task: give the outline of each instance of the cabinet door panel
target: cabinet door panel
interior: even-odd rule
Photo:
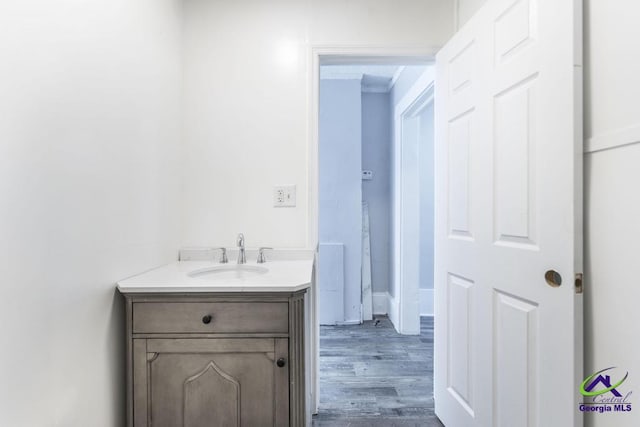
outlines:
[[[282,345],[276,351],[276,339],[241,339],[155,340],[149,339],[146,348],[146,370],[147,408],[151,424],[155,427],[205,427],[217,426],[226,427],[275,425],[276,419],[281,419],[277,403],[283,399],[288,402],[288,391],[277,385],[288,380],[288,369],[277,367],[275,361],[280,357],[287,358],[287,354],[279,354]],[[133,412],[146,409],[136,407]],[[184,341],[190,341],[192,345],[185,345]]]
[[[185,427],[206,425],[210,424],[210,420],[216,420],[222,426],[240,426],[240,384],[238,379],[228,374],[211,359],[201,371],[185,380],[183,388],[184,395],[183,416]],[[217,403],[212,406],[212,402]]]

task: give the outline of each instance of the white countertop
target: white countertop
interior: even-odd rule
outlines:
[[[175,262],[132,277],[118,282],[117,287],[123,293],[206,292],[293,292],[310,287],[312,278],[313,259],[281,260],[270,260],[263,264],[258,264],[254,261],[243,264],[249,268],[264,267],[269,271],[256,274],[235,274],[229,271],[222,274],[204,274],[193,278],[188,274],[195,271],[214,267],[234,268],[236,260],[230,259],[230,263],[224,264],[208,261],[187,261]]]

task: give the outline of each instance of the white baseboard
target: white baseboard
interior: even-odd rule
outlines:
[[[434,316],[434,289],[419,289],[419,298],[420,316]]]
[[[398,326],[400,323],[400,314],[399,299],[389,294],[388,293],[389,307],[388,316],[395,329],[399,332]]]
[[[373,315],[385,315],[389,313],[389,296],[388,292],[373,292]]]
[[[354,325],[358,325],[362,323],[360,320],[346,320],[344,321],[339,321],[335,322],[335,325],[340,326]]]
[[[395,298],[391,297],[388,292],[373,292],[373,315],[389,315],[390,318],[397,321],[399,307],[394,306],[396,303]],[[434,289],[419,289],[419,302],[420,316],[434,316]]]

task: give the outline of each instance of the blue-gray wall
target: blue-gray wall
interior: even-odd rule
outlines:
[[[395,107],[425,70],[426,66],[406,66],[390,93],[361,93],[360,80],[320,80],[320,128],[319,132],[320,194],[319,243],[344,243],[345,292],[344,307],[346,321],[359,319],[361,279],[361,207],[359,201],[363,200],[369,202],[373,292],[393,291],[390,287],[392,268],[392,178],[393,116]],[[420,288],[433,289],[433,108],[428,108],[421,115],[421,137],[423,141],[420,151],[420,177],[421,241]],[[360,173],[362,169],[373,170],[373,181],[362,181]]]
[[[391,169],[390,99],[390,98],[390,93],[362,93],[362,169],[373,171],[373,181],[362,181],[363,200],[369,203],[371,259],[372,265],[372,283],[374,292],[384,292],[388,290],[390,280],[389,269],[391,260],[390,245],[390,225],[391,203],[390,195]]]
[[[360,321],[361,291],[362,225],[361,144],[361,84],[358,80],[320,80],[319,132],[319,243],[343,243],[344,249],[344,321]],[[323,290],[323,276],[319,276],[319,292]]]

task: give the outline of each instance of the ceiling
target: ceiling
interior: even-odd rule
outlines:
[[[367,75],[392,79],[394,76],[403,66],[397,65],[325,65],[321,67],[321,72],[320,74],[322,79],[331,78],[348,78],[351,76],[358,76]]]
[[[408,66],[398,65],[324,65],[320,67],[320,79],[361,79],[363,92],[388,92],[393,86],[398,77],[406,67],[417,67],[426,68],[426,65],[412,65]]]

